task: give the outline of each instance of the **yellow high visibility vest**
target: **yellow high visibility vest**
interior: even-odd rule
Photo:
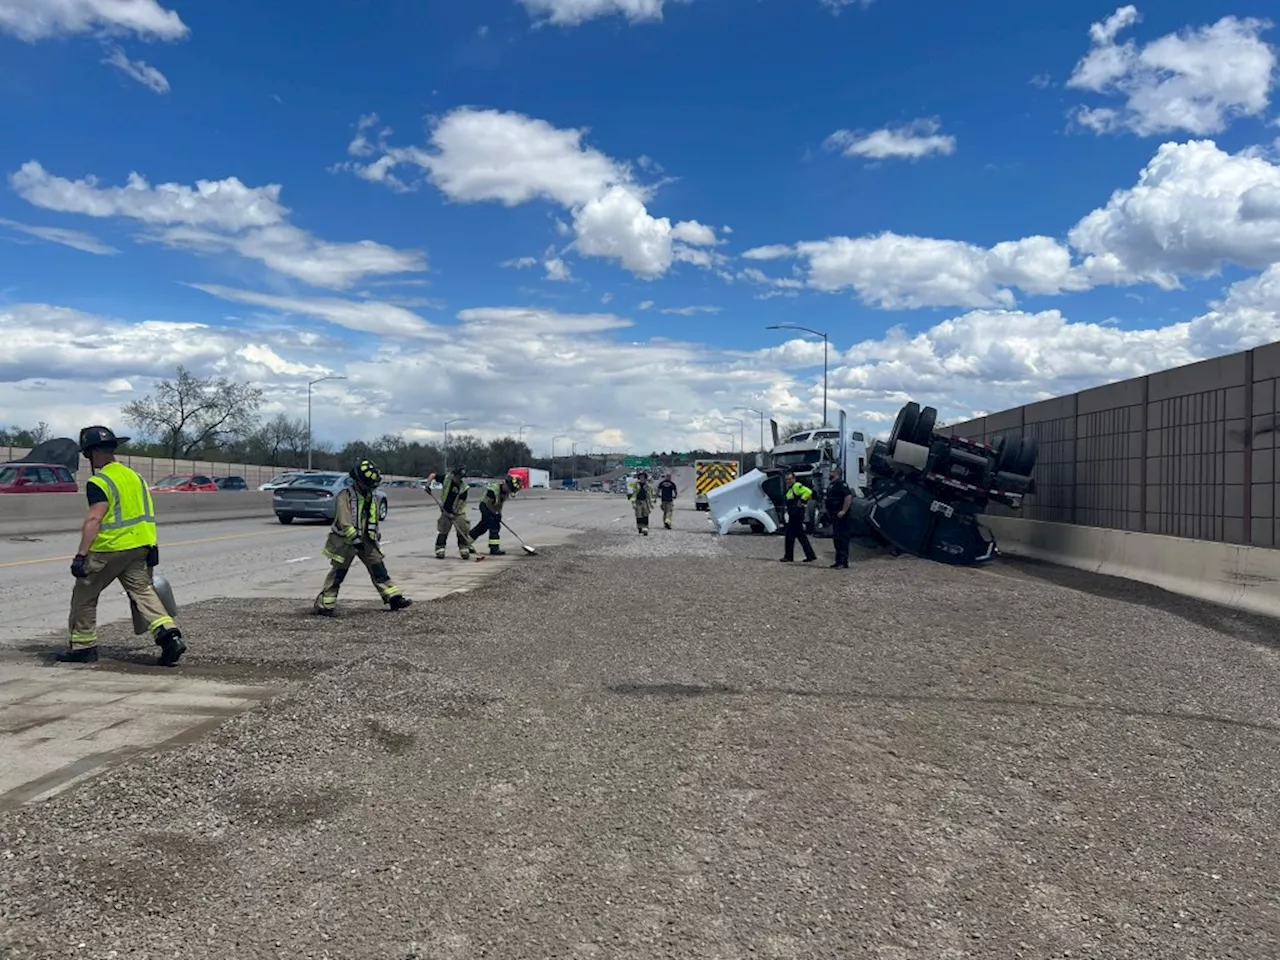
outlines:
[[[107,497],[107,510],[102,521],[100,531],[90,548],[92,552],[117,552],[156,545],[157,541],[154,504],[148,485],[139,474],[120,463],[114,462],[108,464],[89,478],[88,482],[102,489]]]

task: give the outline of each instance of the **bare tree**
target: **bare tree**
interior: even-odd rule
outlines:
[[[122,416],[130,423],[157,438],[171,458],[188,459],[198,452],[218,449],[243,439],[252,433],[257,423],[257,413],[262,401],[262,389],[223,377],[197,378],[180,365],[175,381],[162,380],[157,385],[153,395],[127,404],[122,408]]]
[[[249,447],[260,451],[270,465],[278,467],[283,459],[295,465],[306,449],[307,435],[307,425],[305,420],[298,418],[290,418],[282,413],[275,416],[256,431],[249,439]]]

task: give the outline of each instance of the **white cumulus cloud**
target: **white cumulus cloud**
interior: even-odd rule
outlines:
[[[1211,141],[1162,144],[1131,188],[1115,191],[1106,205],[1083,217],[1068,234],[1071,245],[1086,255],[1084,269],[1096,282],[1117,283],[1153,282],[1164,288],[1177,287],[1179,274],[1209,275],[1226,262],[1259,269],[1280,260],[1280,167],[1254,152],[1228,154]]]
[[[156,0],[0,0],[0,32],[8,32],[27,42],[34,42],[59,36],[94,33],[104,33],[109,35],[132,34],[144,39],[173,40],[184,39],[189,33],[189,29],[176,12],[165,8]]]
[[[1075,66],[1067,87],[1124,98],[1120,106],[1078,107],[1073,116],[1080,124],[1099,133],[1128,130],[1143,136],[1181,131],[1200,136],[1220,132],[1235,118],[1259,116],[1266,112],[1275,78],[1276,55],[1273,47],[1260,37],[1272,24],[1264,19],[1226,16],[1214,23],[1169,34],[1141,46],[1130,40],[1118,45],[1116,36],[1139,21],[1138,8],[1128,4],[1090,28],[1091,49]]]
[[[837,236],[789,245],[775,244],[748,249],[741,256],[752,261],[797,260],[797,277],[771,277],[753,266],[736,274],[749,282],[776,288],[773,295],[800,284],[824,292],[852,291],[866,303],[888,309],[948,306],[970,308],[1015,306],[1018,294],[1046,295],[1085,290],[1101,285],[1155,284],[1164,289],[1178,288],[1181,276],[1209,276],[1228,264],[1259,270],[1280,261],[1280,167],[1261,149],[1248,149],[1232,155],[1207,139],[1161,145],[1130,188],[1116,190],[1105,205],[1088,213],[1067,231],[1066,242],[1047,236],[1031,236],[986,247],[962,241],[885,233],[860,237]]]
[[[375,114],[363,116],[347,152],[354,158],[336,166],[399,191],[413,190],[424,176],[455,203],[495,202],[511,207],[543,199],[565,208],[572,217],[573,248],[583,255],[615,260],[636,276],[650,280],[664,275],[677,260],[708,268],[717,261],[714,254],[704,248],[718,243],[714,229],[694,220],[673,222],[648,212],[653,191],[636,180],[632,168],[585,144],[586,130],[558,128],[543,120],[512,112],[464,107],[452,111],[432,123],[428,147],[396,147],[389,144],[390,129],[382,128],[369,140],[379,121]]]

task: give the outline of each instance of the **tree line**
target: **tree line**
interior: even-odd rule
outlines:
[[[128,445],[128,454],[169,459],[269,465],[285,469],[307,467],[308,435],[306,419],[279,414],[265,420],[259,415],[264,393],[259,387],[222,377],[198,377],[180,365],[175,379],[159,381],[151,395],[126,403],[120,414],[134,436]],[[316,469],[346,471],[358,458],[371,457],[386,474],[419,477],[444,472],[446,465],[463,464],[471,476],[499,476],[515,465],[551,470],[556,477],[598,475],[620,467],[623,454],[555,458],[537,457],[526,443],[510,435],[487,441],[467,433],[450,434],[447,452],[441,444],[420,442],[389,433],[370,441],[350,441],[340,447],[326,441],[311,442],[311,465]],[[30,448],[52,438],[46,422],[30,428],[0,428],[0,445]],[[698,458],[729,458],[734,454],[691,449],[677,453],[652,451],[648,455],[658,467],[687,464]],[[779,424],[781,437],[815,424]],[[747,451],[745,469],[751,469],[754,451]]]

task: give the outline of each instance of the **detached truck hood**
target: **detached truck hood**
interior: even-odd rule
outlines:
[[[756,469],[743,476],[714,488],[706,494],[710,521],[719,535],[724,535],[733,524],[741,521],[754,520],[761,524],[767,533],[774,533],[780,526],[775,503],[765,491],[765,484],[772,479],[776,485],[780,482],[775,476]]]

